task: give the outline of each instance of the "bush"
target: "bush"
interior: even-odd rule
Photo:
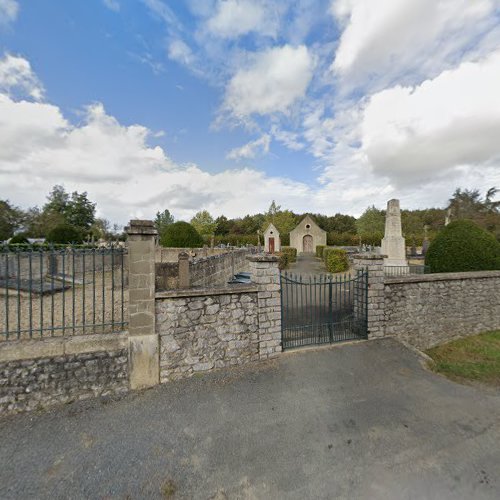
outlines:
[[[20,233],[15,235],[10,239],[9,244],[16,245],[20,245],[20,244],[24,245],[28,245],[29,243],[28,239],[24,233]]]
[[[366,233],[360,234],[361,242],[361,244],[369,245],[374,246],[379,246],[381,245],[381,241],[383,237],[383,233],[373,232],[375,233]],[[356,246],[360,245],[359,244],[359,237],[358,239],[358,243],[357,241]]]
[[[74,226],[67,224],[61,224],[56,226],[48,232],[46,239],[47,242],[58,244],[64,244],[73,243],[78,244],[83,241],[83,235],[82,231],[78,228]]]
[[[316,257],[321,258],[323,257],[323,252],[325,248],[325,246],[323,245],[317,245],[316,248]]]
[[[356,234],[348,233],[329,232],[327,235],[327,244],[330,246],[359,246],[359,238]]]
[[[297,249],[292,247],[285,246],[281,246],[281,253],[289,255],[288,256],[288,262],[291,263],[296,262],[297,258]]]
[[[348,270],[350,265],[348,256],[346,251],[342,249],[334,248],[328,248],[328,247],[323,250],[323,256],[326,268],[331,273],[336,273],[343,272]]]
[[[257,234],[253,235],[229,234],[225,235],[219,235],[215,237],[214,242],[216,246],[221,244],[233,246],[250,245],[257,245],[257,238],[258,240]]]
[[[425,264],[431,267],[431,272],[455,272],[489,270],[500,270],[500,245],[492,234],[484,230],[470,220],[457,220],[444,227],[431,243],[426,254]]]
[[[290,254],[285,252],[279,252],[275,254],[279,259],[278,264],[279,269],[282,270],[286,269],[289,265],[290,261]]]
[[[193,226],[186,222],[180,221],[169,225],[166,227],[160,237],[160,244],[165,247],[186,248],[197,248],[203,246],[203,239]]]

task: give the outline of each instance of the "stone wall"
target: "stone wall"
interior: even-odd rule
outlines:
[[[165,382],[192,375],[194,373],[227,366],[244,364],[259,359],[258,306],[257,287],[233,286],[215,291],[202,289],[194,292],[190,290],[163,295],[156,303],[156,326],[160,341],[160,382]]]
[[[91,397],[122,394],[128,391],[129,383],[128,351],[126,347],[126,335],[119,339],[115,334],[83,338],[38,340],[25,342],[13,342],[5,343],[0,346],[0,414],[20,412],[44,408],[57,404],[66,403]]]
[[[195,287],[205,287],[224,286],[235,273],[249,270],[249,265],[246,257],[253,250],[244,248],[204,258],[195,258],[189,261],[190,286]],[[160,263],[156,262],[156,271],[155,282],[157,291],[169,290],[179,288],[179,266],[178,262],[168,262]]]
[[[173,263],[177,262],[179,254],[186,252],[193,258],[204,258],[228,253],[231,250],[227,248],[212,248],[208,247],[198,248],[177,248],[156,246],[155,251],[155,263]]]
[[[233,285],[216,288],[196,288],[156,292],[156,332],[160,339],[160,381],[164,382],[223,367],[248,363],[275,357],[281,352],[281,321],[278,258],[268,255],[247,256],[253,283],[249,285]]]
[[[204,287],[217,286],[223,286],[235,273],[249,270],[249,264],[245,257],[250,253],[248,249],[237,249],[232,252],[205,258],[196,259],[190,262],[190,280],[191,286],[200,286]]]
[[[486,271],[485,272],[445,273],[397,278],[386,278],[384,292],[385,305],[384,320],[385,334],[399,338],[419,348],[423,349],[465,336],[491,330],[500,329],[500,271]]]

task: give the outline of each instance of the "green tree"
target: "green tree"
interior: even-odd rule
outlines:
[[[385,211],[380,210],[375,207],[376,206],[372,206],[367,208],[364,212],[356,221],[356,225],[357,233],[360,235],[378,233],[384,233],[385,229]]]
[[[154,223],[157,230],[160,236],[168,226],[174,223],[175,221],[173,216],[167,208],[162,212],[157,211]]]
[[[191,219],[190,223],[203,238],[208,238],[215,233],[216,227],[217,225],[213,218],[207,210],[197,212],[194,217]]]
[[[160,239],[160,244],[165,247],[190,248],[195,248],[203,245],[203,240],[201,236],[191,224],[182,221],[178,221],[166,227]]]
[[[68,205],[70,200],[69,195],[65,190],[62,185],[55,185],[52,189],[47,198],[47,203],[43,206],[43,211],[47,213],[51,212],[58,213],[65,216]]]
[[[66,223],[55,227],[49,231],[46,238],[48,242],[59,244],[76,243],[81,243],[83,240],[83,234],[81,229]]]
[[[216,225],[215,234],[223,236],[229,234],[231,229],[231,224],[227,218],[223,215],[220,215],[215,221]]]
[[[90,201],[87,196],[87,192],[79,193],[75,191],[71,195],[71,199],[70,199],[65,212],[65,217],[68,223],[71,225],[88,230],[95,221],[96,204]]]
[[[61,185],[55,185],[47,198],[47,202],[44,206],[42,212],[44,216],[41,220],[42,223],[50,223],[43,228],[43,232],[47,234],[52,228],[62,223],[87,230],[89,230],[95,220],[96,204],[92,202],[88,199],[87,192],[79,193],[75,190],[70,196]]]
[[[297,217],[291,210],[281,210],[281,206],[277,205],[274,200],[273,200],[269,208],[264,217],[263,223],[260,225],[263,232],[271,222],[279,231],[281,236],[286,235],[297,226]]]
[[[0,200],[0,242],[8,239],[13,236],[14,232],[20,228],[23,224],[24,216],[23,212],[18,208],[10,204],[8,200]]]
[[[452,221],[464,219],[472,220],[485,229],[495,234],[498,240],[500,237],[500,201],[495,201],[494,199],[498,193],[498,188],[492,187],[487,192],[483,199],[478,189],[469,190],[457,188],[454,193],[448,204],[447,211]]]

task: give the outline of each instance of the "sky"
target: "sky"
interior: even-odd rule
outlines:
[[[296,212],[345,213],[358,216],[371,204],[383,209],[390,198],[400,198],[402,208],[444,207],[456,187],[482,190],[500,185],[500,0],[244,0],[0,0],[0,198],[25,208],[43,204],[53,184],[63,184],[67,191],[85,191],[98,205],[98,215],[123,225],[131,218],[153,218],[157,211],[169,209],[177,219],[187,220],[200,210],[207,209],[213,216],[237,217],[265,211],[273,201]]]

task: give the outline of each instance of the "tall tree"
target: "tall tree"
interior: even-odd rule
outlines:
[[[224,236],[228,234],[229,234],[231,228],[231,224],[227,218],[223,215],[221,215],[215,220],[216,226],[215,234]]]
[[[190,223],[202,237],[207,238],[214,234],[216,229],[216,224],[213,218],[207,210],[202,210],[195,214],[195,216],[191,219]]]
[[[90,201],[87,196],[87,192],[79,193],[75,191],[71,194],[71,198],[67,206],[65,216],[68,223],[74,226],[88,230],[95,221],[96,204]]]
[[[357,233],[360,235],[367,234],[382,233],[383,235],[385,228],[385,211],[380,210],[375,207],[376,206],[372,206],[367,208],[361,216],[357,219],[356,223]]]
[[[8,239],[13,236],[15,231],[19,229],[22,225],[24,217],[23,212],[18,208],[10,204],[8,200],[0,200],[0,242]]]
[[[175,222],[173,216],[167,208],[162,212],[157,211],[154,223],[157,230],[160,236],[162,235],[167,227]]]

